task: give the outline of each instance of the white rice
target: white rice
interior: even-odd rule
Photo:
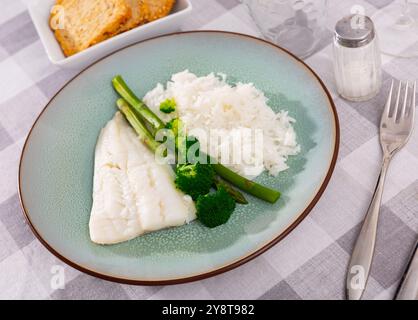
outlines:
[[[252,83],[238,83],[233,86],[226,83],[226,75],[212,73],[206,76],[200,77],[186,70],[173,75],[170,81],[164,86],[160,84],[146,94],[143,100],[156,114],[166,121],[174,117],[179,116],[185,124],[189,135],[194,135],[199,139],[202,150],[219,159],[220,162],[241,174],[251,177],[256,176],[266,169],[273,176],[288,168],[286,161],[289,155],[296,155],[300,150],[292,124],[296,121],[289,116],[286,111],[274,113],[267,103],[267,99],[262,91],[258,90]],[[243,138],[239,144],[242,152],[249,151],[251,156],[243,161],[231,159],[227,162],[221,155],[222,148],[232,148],[237,146],[237,137],[248,135],[249,129],[252,134],[248,138]],[[159,109],[160,103],[168,98],[174,98],[177,105],[177,111],[169,115],[162,113]],[[212,144],[214,133],[221,135],[223,141]],[[261,133],[262,139],[262,144],[256,143]]]

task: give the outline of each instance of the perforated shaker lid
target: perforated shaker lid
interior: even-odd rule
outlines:
[[[367,16],[356,14],[351,15],[347,16],[338,21],[335,27],[335,38],[337,42],[343,46],[353,48],[360,47],[365,45],[369,43],[374,39],[375,35],[375,30],[374,25],[371,19]]]

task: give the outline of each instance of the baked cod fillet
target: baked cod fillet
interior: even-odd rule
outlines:
[[[62,19],[62,29],[58,28],[54,29],[55,36],[66,56],[70,56],[111,37],[119,30],[121,25],[125,23],[131,16],[131,9],[125,0],[57,0],[56,4],[59,6],[60,10],[53,11],[50,18],[50,25],[53,30],[58,19]]]
[[[196,219],[194,203],[191,198],[175,188],[174,183],[174,175],[171,166],[158,164],[155,159],[153,154],[139,139],[122,114],[117,112],[114,118],[102,129],[97,142],[95,154],[93,189],[93,202],[89,224],[90,236],[93,242],[101,244],[112,244],[128,240],[148,232],[175,226],[179,226]]]

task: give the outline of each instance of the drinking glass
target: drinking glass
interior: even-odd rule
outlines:
[[[263,36],[268,40],[281,46],[288,50],[302,59],[306,58],[314,52],[321,40],[324,33],[327,9],[327,0],[242,0],[248,6],[250,13]]]
[[[395,0],[394,2],[376,12],[372,17],[378,34],[382,53],[395,57],[410,58],[418,57],[418,2],[414,2],[407,0]]]

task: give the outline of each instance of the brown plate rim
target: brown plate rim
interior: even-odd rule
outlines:
[[[61,260],[72,267],[80,271],[95,277],[114,282],[133,285],[145,285],[154,286],[178,284],[196,281],[208,278],[231,270],[250,261],[266,251],[278,243],[297,227],[302,220],[305,219],[321,197],[327,186],[334,170],[338,155],[340,139],[340,129],[337,111],[331,95],[323,82],[317,74],[303,61],[287,50],[277,45],[265,40],[249,35],[234,32],[214,30],[200,30],[192,31],[176,32],[158,36],[137,42],[119,49],[99,59],[82,70],[73,77],[59,90],[54,95],[49,101],[38,116],[30,129],[23,146],[19,162],[18,179],[18,192],[20,205],[24,216],[36,238],[54,255]],[[254,40],[267,44],[287,54],[308,69],[321,86],[328,98],[334,118],[335,134],[335,142],[333,154],[328,171],[320,187],[314,197],[309,204],[296,220],[275,238],[252,253],[240,259],[229,264],[210,271],[195,275],[175,279],[153,280],[144,280],[128,279],[104,274],[84,267],[70,260],[59,253],[47,242],[42,237],[33,224],[26,209],[22,195],[21,184],[21,172],[22,162],[28,141],[35,126],[42,115],[54,99],[66,86],[91,67],[115,53],[138,44],[160,38],[186,34],[198,34],[208,34],[212,33],[223,34],[227,34]]]

